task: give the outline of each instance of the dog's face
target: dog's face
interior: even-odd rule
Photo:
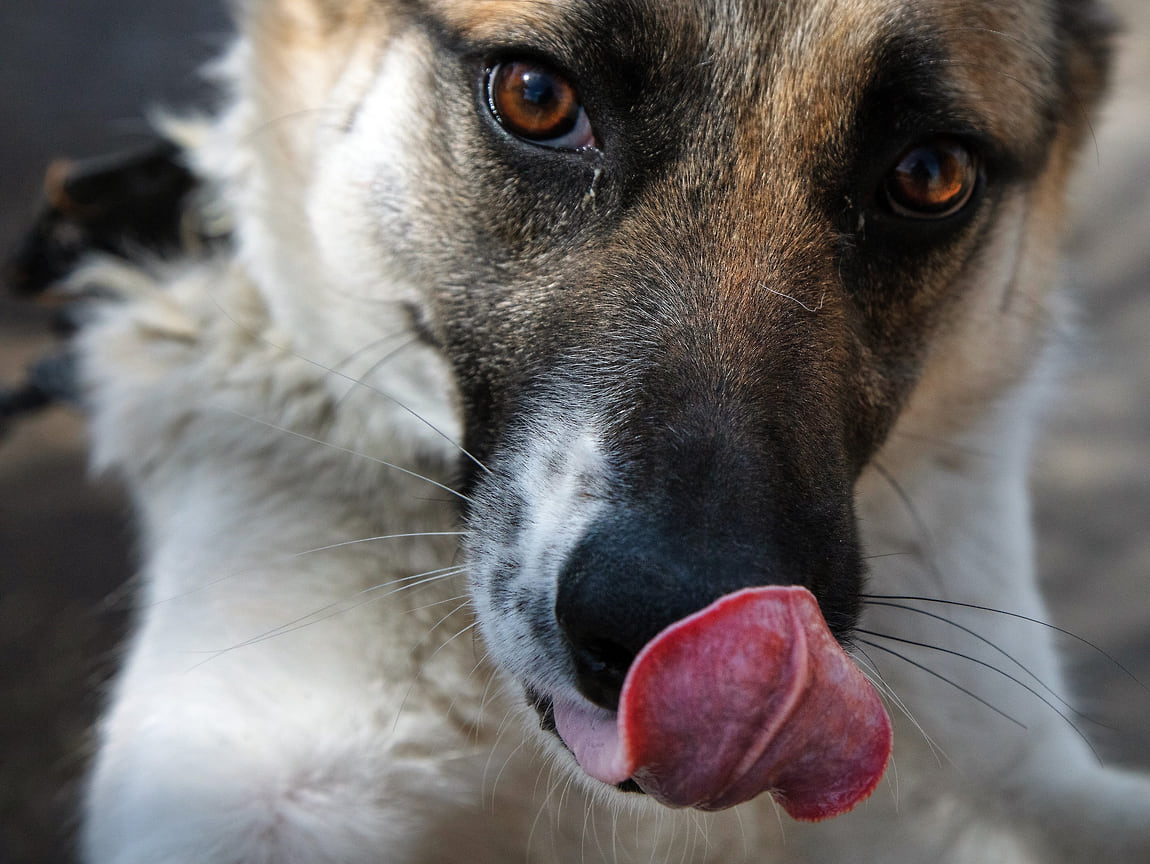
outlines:
[[[363,311],[374,298],[399,302],[413,330],[448,367],[467,449],[469,562],[475,606],[489,651],[551,726],[555,704],[614,712],[634,657],[668,626],[747,586],[798,585],[810,589],[833,635],[849,640],[864,575],[854,512],[855,484],[900,422],[944,436],[1024,375],[1046,328],[1045,298],[1066,171],[1103,73],[1102,41],[1085,0],[412,0],[380,6],[295,0],[253,11],[254,52],[269,116],[325,106],[318,119],[295,123],[271,149],[304,177],[294,195],[311,218],[315,256],[347,291],[337,296],[272,298],[332,361],[385,328]]]

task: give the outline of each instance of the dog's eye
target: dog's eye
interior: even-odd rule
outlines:
[[[921,219],[939,219],[958,213],[971,199],[978,181],[979,167],[976,154],[965,145],[951,138],[937,138],[924,143],[915,145],[904,151],[884,181],[883,191],[887,203],[897,215]]]
[[[513,135],[539,145],[562,149],[577,150],[594,146],[596,142],[587,114],[573,85],[562,76],[540,62],[520,60],[499,63],[490,70],[487,83],[489,105],[497,121]]]

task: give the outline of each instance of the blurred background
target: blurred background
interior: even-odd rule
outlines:
[[[132,571],[132,542],[128,506],[114,487],[86,478],[84,427],[76,411],[55,408],[0,434],[0,864],[71,862],[76,784],[90,749],[90,727],[130,609],[125,584]],[[158,105],[210,104],[210,92],[201,84],[196,70],[226,43],[230,23],[222,0],[0,0],[0,256],[7,258],[35,216],[45,167],[60,155],[80,158],[130,149],[148,138],[147,111]],[[28,364],[51,346],[51,311],[16,301],[0,287],[0,388],[17,384]]]
[[[1040,565],[1051,594],[1051,620],[1103,647],[1145,682],[1150,680],[1150,2],[1115,0],[1126,21],[1115,92],[1096,128],[1096,142],[1083,161],[1070,254],[1081,316],[1071,366],[1051,410],[1037,458],[1034,482]],[[77,783],[91,746],[91,724],[128,618],[133,545],[128,506],[114,485],[86,477],[84,424],[73,410],[55,407],[0,433],[0,864],[70,861]],[[159,105],[211,105],[211,96],[195,70],[226,44],[229,24],[223,0],[157,3],[152,0],[0,0],[0,253],[7,257],[34,216],[45,167],[55,156],[83,157],[125,149],[147,138],[146,110]],[[1107,760],[1150,767],[1150,694],[1104,657],[1067,639],[1066,654],[1087,710],[1105,719],[1106,727],[1086,727]],[[0,387],[12,386],[52,343],[50,311],[20,302],[0,291]]]

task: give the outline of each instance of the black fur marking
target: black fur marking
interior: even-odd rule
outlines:
[[[21,294],[38,294],[65,278],[86,254],[99,250],[129,260],[139,260],[142,254],[162,255],[183,248],[185,239],[185,214],[191,196],[200,182],[182,162],[182,151],[172,142],[161,140],[140,150],[73,163],[53,163],[45,183],[46,202],[42,211],[20,247],[4,269],[4,282]]]
[[[11,259],[3,265],[0,281],[15,294],[30,297],[43,294],[67,278],[90,253],[103,253],[134,262],[188,251],[189,242],[208,250],[228,238],[208,233],[192,209],[192,202],[201,181],[184,165],[182,149],[170,141],[160,139],[141,149],[78,162],[56,161],[47,169],[42,210]],[[0,391],[0,435],[11,421],[59,402],[77,403],[80,398],[75,356],[70,349],[52,351],[30,367],[26,380],[15,388]],[[66,336],[81,328],[89,314],[87,304],[71,302],[55,315],[55,329]],[[84,286],[80,299],[107,295],[100,285]]]

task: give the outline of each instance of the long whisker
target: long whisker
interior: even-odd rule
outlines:
[[[1025,673],[1065,708],[1081,718],[1100,725],[1105,725],[1078,710],[1030,669],[1010,653],[994,642],[971,628],[938,614],[899,603],[880,601],[871,601],[866,604],[871,606],[892,608],[915,613],[941,622],[969,635],[984,644],[1008,660]]]
[[[991,454],[987,451],[941,437],[907,430],[892,430],[891,436],[929,445],[935,448],[945,449],[957,455],[980,459],[989,459]]]
[[[1074,722],[1059,710],[1057,706],[1038,691],[1016,676],[985,661],[967,654],[940,646],[862,629],[857,632],[876,637],[957,657],[992,671],[1002,676],[1021,687],[1038,699],[1064,721],[1089,748],[1101,764],[1101,758],[1088,738]]]
[[[485,805],[487,795],[490,794],[493,814],[496,801],[498,784],[508,766],[519,752],[525,748],[527,739],[520,738],[519,743],[508,753],[494,779],[489,784],[488,779],[490,775],[493,762],[505,736],[512,728],[512,712],[507,710],[497,726],[495,738],[487,757],[482,774],[481,793],[481,799]],[[488,696],[488,692],[495,680],[493,675],[488,681],[484,694],[483,704],[485,707]]]
[[[944,759],[949,762],[949,758],[941,746],[937,743],[916,718],[904,701],[886,681],[878,666],[864,650],[855,646],[856,650],[865,658],[866,663],[859,665],[864,674],[880,693],[890,700],[922,736],[935,758],[940,764]]]
[[[924,602],[970,609],[1013,618],[1046,628],[1069,638],[1087,647],[1108,661],[1144,690],[1150,693],[1150,688],[1116,658],[1098,645],[1071,631],[1054,624],[1022,614],[992,607],[952,600],[912,595],[861,594],[861,598],[868,602],[873,600],[910,601]]]
[[[322,552],[364,543],[398,539],[434,537],[467,536],[469,532],[462,531],[452,532],[414,532],[398,534],[380,535],[350,540],[286,554],[282,560],[291,560]],[[143,608],[149,608],[187,598],[210,589],[230,580],[249,573],[261,572],[266,568],[253,566],[233,571],[189,590],[170,595],[149,604]]]
[[[484,688],[475,717],[475,735],[479,735],[479,727],[486,712],[490,701],[493,697],[492,692],[496,676],[489,673]],[[484,651],[482,655],[477,658],[465,681],[469,681],[490,659],[490,651]],[[454,707],[457,697],[453,698],[449,709],[449,713]]]
[[[490,793],[486,791],[488,787],[487,779],[489,774],[490,762],[494,755],[506,729],[501,727],[484,770],[483,779],[484,796],[490,794],[493,813],[497,799],[497,787],[507,769],[521,751],[525,749],[527,739],[523,739],[512,749],[504,760],[494,778],[490,783]]]
[[[465,571],[464,566],[454,566],[404,577],[364,589],[341,600],[304,615],[222,650],[210,652],[213,657],[218,656],[302,629],[322,622],[354,610],[369,602],[381,600],[410,589],[422,587],[437,581],[456,576]],[[379,591],[396,585],[400,586],[377,596],[369,596]],[[352,603],[357,598],[365,598],[356,603]],[[329,614],[321,614],[330,610]]]
[[[483,716],[486,709],[491,687],[495,676],[489,675],[484,687],[479,706],[472,720],[472,734],[477,742],[483,720]],[[485,652],[472,667],[464,679],[464,684],[469,683],[476,673],[489,659],[489,652]],[[450,702],[445,714],[450,715],[454,712],[456,704],[463,691],[462,686]],[[473,636],[476,631],[472,630]]]
[[[219,409],[267,427],[340,452],[346,453],[357,458],[365,459],[379,465],[393,469],[416,479],[424,481],[453,495],[468,503],[473,503],[471,499],[464,494],[426,476],[385,460],[327,441],[245,413],[231,408],[220,406]]]
[[[333,374],[337,374],[352,364],[355,360],[390,341],[409,334],[406,329],[400,329],[382,336],[349,352],[340,360],[333,365],[330,370]],[[395,349],[390,350],[384,355],[384,359],[390,357],[396,350],[411,343],[414,339],[408,339]],[[354,386],[348,390],[354,390]]]
[[[892,649],[866,639],[858,639],[860,643],[884,652],[893,656],[923,671],[956,689],[1015,725],[1023,729],[1027,728],[1025,724],[1005,712],[985,699],[963,686],[932,669]]]
[[[901,557],[908,557],[912,555],[912,553],[904,551],[879,553],[862,556],[861,560],[866,561],[881,560],[881,559]]]
[[[331,368],[300,353],[291,348],[275,343],[244,325],[228,312],[217,298],[209,295],[211,300],[225,317],[250,336],[266,346],[285,353],[328,373],[340,377],[356,386],[364,388],[388,400],[417,420],[448,443],[485,473],[492,473],[485,465],[458,442],[454,440],[435,425],[393,395],[337,369]]]
[[[935,559],[936,545],[930,528],[922,517],[910,496],[892,474],[879,462],[871,462],[878,474],[891,488],[899,499],[915,526],[915,529],[921,537],[924,545],[924,559],[926,564],[937,582],[943,582],[942,574]]]
[[[557,766],[556,762],[552,760],[541,801],[527,836],[526,848],[530,849],[534,841],[534,837],[544,813],[550,808],[552,796],[558,787],[559,781],[554,780]],[[538,786],[543,777],[543,773],[541,770],[537,777],[534,795],[539,796]]]
[[[410,609],[410,613],[428,610],[448,603],[457,602],[463,600],[469,600],[470,595],[466,594],[461,594],[451,597],[438,600]],[[433,630],[443,621],[441,621],[429,629]],[[463,608],[467,603],[466,603],[457,608]]]
[[[378,370],[404,350],[418,341],[417,337],[411,337],[386,352],[355,379],[353,385],[348,387],[336,402],[334,408],[338,409],[355,392],[361,388],[369,390],[373,389],[367,382]],[[342,366],[349,365],[353,360],[375,347],[395,338],[394,334],[382,338],[358,351],[351,354],[343,361],[332,368],[328,374],[335,375],[343,375]]]
[[[463,627],[442,643],[428,656],[421,661],[419,668],[413,676],[396,710],[396,725],[402,715],[409,697],[422,677],[423,671],[446,646],[465,633],[470,631],[480,623],[476,620]],[[429,627],[425,635],[418,644],[414,645],[409,653],[413,655],[424,644],[433,632],[454,615],[466,608],[471,602],[469,598],[464,598],[462,603],[457,605]]]
[[[397,534],[380,535],[339,542],[292,553],[291,558],[297,558],[318,553],[365,543],[397,539],[432,537],[468,536],[470,532],[466,531],[445,531],[443,532],[416,532]]]

